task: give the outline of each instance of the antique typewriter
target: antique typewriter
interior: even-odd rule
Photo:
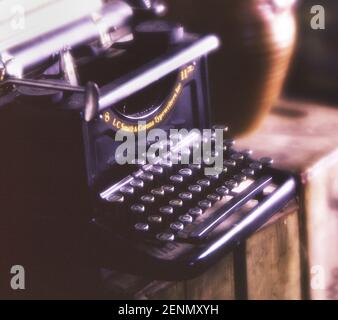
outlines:
[[[64,248],[76,241],[79,233],[84,234],[87,240],[82,243],[83,248],[98,266],[116,269],[162,279],[181,279],[193,277],[204,271],[262,226],[294,197],[296,185],[293,176],[272,167],[273,160],[269,158],[254,159],[251,150],[237,150],[226,126],[214,126],[208,92],[207,56],[219,46],[218,37],[211,35],[203,36],[187,33],[181,25],[164,20],[165,6],[161,1],[116,1],[104,5],[97,11],[19,42],[12,41],[0,47],[0,81],[1,211],[28,224],[41,243],[53,238],[54,243],[66,242]],[[123,133],[134,138],[135,152],[120,152],[125,139],[117,138]],[[124,157],[132,160],[127,164],[119,164]],[[155,136],[154,128],[167,135]]]

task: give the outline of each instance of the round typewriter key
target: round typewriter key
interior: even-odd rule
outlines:
[[[227,147],[228,148],[229,148],[233,147],[236,143],[237,142],[233,139],[226,139],[223,141],[223,145]]]
[[[171,206],[163,206],[165,207],[161,207],[159,210],[161,214],[162,213],[164,215],[169,216],[167,215],[172,215],[174,212],[174,208]]]
[[[220,187],[218,188],[217,188],[216,192],[222,197],[224,197],[228,195],[229,193],[229,189],[226,187]]]
[[[141,169],[138,170],[132,173],[132,176],[136,179],[140,178],[139,177],[143,172],[143,170]]]
[[[215,125],[211,128],[215,131],[217,130],[221,130],[224,132],[222,133],[227,133],[229,131],[229,127],[225,125]]]
[[[201,216],[203,214],[203,210],[201,209],[202,208],[197,207],[189,209],[189,215],[196,217]]]
[[[141,169],[145,172],[147,172],[151,169],[152,165],[148,164],[146,164],[142,166]]]
[[[257,161],[256,161],[254,162],[253,162],[249,165],[250,169],[257,171],[258,171],[262,170],[263,166],[262,163],[261,163]]]
[[[184,179],[182,175],[174,175],[170,177],[170,181],[177,184],[181,183],[185,180]]]
[[[154,216],[150,216],[149,215],[148,220],[151,224],[161,224],[163,220],[161,216],[153,215]]]
[[[259,160],[263,166],[269,166],[273,165],[274,161],[272,158],[268,157],[264,157]]]
[[[238,183],[236,180],[230,180],[224,183],[225,187],[226,187],[230,190],[237,188],[239,184]]]
[[[170,225],[170,229],[174,231],[175,232],[182,231],[184,228],[184,224],[180,222],[175,222]]]
[[[133,195],[135,191],[135,189],[131,186],[123,186],[120,190],[121,193],[129,195]]]
[[[154,174],[156,175],[160,175],[164,173],[164,171],[163,167],[156,165],[157,166],[153,166],[150,171]]]
[[[169,203],[170,206],[175,207],[182,207],[183,205],[183,201],[180,199],[173,199],[175,200],[171,200]]]
[[[170,242],[175,240],[175,238],[174,234],[168,233],[161,233],[157,235],[156,238],[161,241],[166,242]]]
[[[207,200],[203,200],[198,203],[198,204],[200,208],[204,209],[208,209],[212,207],[212,205],[211,201]]]
[[[188,189],[191,193],[195,193],[195,194],[203,192],[202,191],[202,187],[199,185],[192,185],[188,187]]]
[[[151,190],[151,194],[153,194],[155,196],[164,196],[165,194],[165,192],[163,188],[159,188]]]
[[[191,169],[187,168],[183,168],[185,169],[181,169],[179,172],[180,175],[184,177],[188,177],[192,176],[193,173]]]
[[[162,161],[161,165],[166,168],[170,168],[169,169],[173,167],[173,162],[169,160],[165,159],[167,160]]]
[[[173,193],[175,191],[175,187],[171,185],[165,185],[161,188],[163,189],[165,193]]]
[[[130,184],[132,187],[139,188],[143,188],[144,186],[144,181],[140,179],[134,179],[134,180],[130,182]]]
[[[211,165],[213,161],[212,160],[210,156],[206,155],[203,156],[203,161],[200,163],[204,163],[206,165]]]
[[[211,194],[207,196],[207,200],[208,200],[214,203],[219,201],[221,200],[221,196],[217,194]]]
[[[195,171],[200,170],[201,170],[202,167],[201,164],[193,164],[189,165],[189,168],[192,170],[197,170]]]
[[[244,160],[244,155],[241,153],[235,152],[237,153],[234,153],[231,155],[231,159],[235,161],[239,161]]]
[[[210,180],[206,179],[202,179],[202,180],[197,181],[197,184],[204,188],[206,188],[210,187],[211,183]]]
[[[141,232],[147,232],[151,229],[150,228],[149,224],[141,223],[136,223],[134,227],[136,231]]]
[[[247,169],[243,169],[242,172],[243,174],[250,177],[250,176],[254,176],[255,174],[255,170],[254,170],[250,168],[245,168]]]
[[[240,152],[246,157],[249,158],[253,155],[253,150],[249,149],[246,149]]]
[[[154,203],[155,201],[155,197],[152,195],[145,195],[141,197],[141,200],[146,203]]]
[[[107,200],[108,202],[115,203],[123,203],[125,199],[123,195],[119,194],[114,194],[110,196],[109,196]]]
[[[131,211],[135,213],[144,213],[145,211],[145,206],[141,204],[136,204],[131,206]]]
[[[217,180],[221,177],[220,176],[219,174],[211,174],[213,175],[208,175],[209,179],[212,180]]]
[[[223,175],[227,173],[228,171],[228,167],[222,167],[222,170],[221,168],[222,173],[221,174]]]
[[[152,174],[148,172],[143,172],[140,176],[139,178],[145,181],[151,182],[155,179],[154,178],[153,174]]]
[[[236,167],[237,164],[236,161],[232,160],[228,159],[230,160],[225,160],[223,163],[224,167],[230,168],[232,167]]]
[[[192,193],[188,192],[184,192],[179,194],[179,198],[184,201],[188,201],[192,199],[193,197]]]
[[[179,219],[180,222],[185,224],[189,224],[193,222],[193,217],[191,215],[185,214],[187,215],[180,216]]]
[[[239,183],[241,183],[247,180],[247,176],[243,174],[237,174],[235,175],[234,175],[233,179],[235,180]]]

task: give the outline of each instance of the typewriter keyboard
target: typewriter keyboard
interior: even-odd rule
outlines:
[[[127,228],[131,235],[143,237],[162,242],[183,241],[198,241],[204,239],[213,230],[239,209],[250,201],[273,191],[274,185],[268,168],[274,163],[271,158],[252,159],[252,150],[235,151],[235,141],[231,139],[225,139],[222,146],[223,158],[223,165],[218,174],[206,175],[204,170],[211,164],[205,158],[199,164],[173,164],[169,159],[170,151],[167,159],[163,159],[152,165],[140,163],[134,173],[100,194],[107,210],[106,216],[111,218],[120,225]],[[187,152],[192,151],[191,139],[189,138]]]

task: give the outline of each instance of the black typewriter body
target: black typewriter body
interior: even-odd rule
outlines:
[[[174,29],[180,35],[177,40],[172,29],[169,37],[141,33],[137,41],[120,43],[112,49],[101,52],[89,45],[76,48],[74,56],[78,62],[79,83],[87,86],[85,92],[73,92],[47,86],[50,81],[62,85],[58,63],[50,60],[39,75],[32,73],[31,77],[46,82],[40,87],[18,82],[4,87],[0,110],[1,180],[1,205],[5,218],[5,232],[10,240],[12,230],[20,230],[27,255],[45,256],[66,260],[65,264],[72,264],[72,258],[81,252],[80,263],[116,269],[160,279],[185,279],[194,277],[208,268],[259,228],[294,197],[295,181],[289,174],[272,168],[270,158],[255,159],[248,150],[238,151],[226,132],[221,150],[224,156],[222,173],[208,177],[204,172],[207,163],[173,164],[160,161],[154,164],[139,162],[122,166],[116,163],[116,150],[120,143],[115,141],[116,132],[121,129],[137,133],[157,128],[169,133],[171,129],[212,129],[212,107],[209,103],[208,93],[207,54],[215,46],[215,38],[197,36]],[[191,149],[196,137],[188,135],[181,140]],[[141,140],[136,143],[149,147],[157,141]],[[177,146],[169,144],[168,152]],[[114,94],[122,98],[114,100]]]

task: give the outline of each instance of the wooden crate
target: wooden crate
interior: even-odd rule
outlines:
[[[282,101],[267,120],[262,128],[255,134],[239,142],[241,147],[251,146],[258,156],[269,153],[275,158],[278,165],[282,169],[291,171],[299,177],[300,183],[300,201],[298,209],[301,265],[302,297],[310,299],[338,299],[338,195],[338,110],[330,107],[298,102]]]
[[[155,281],[105,270],[105,283],[108,290],[107,296],[112,299],[125,297],[135,299],[300,299],[331,299],[338,298],[338,195],[338,122],[338,109],[298,102],[281,101],[257,133],[238,140],[238,148],[254,148],[256,157],[267,155],[272,156],[276,161],[276,166],[294,173],[299,179],[299,197],[250,238],[240,247],[199,278],[190,281],[178,283]]]

